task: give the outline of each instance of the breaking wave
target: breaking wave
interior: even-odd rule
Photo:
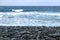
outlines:
[[[56,13],[50,12],[51,13],[47,12],[0,12],[0,25],[7,26],[60,26],[60,13]]]

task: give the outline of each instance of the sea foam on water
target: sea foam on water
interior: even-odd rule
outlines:
[[[0,22],[1,20],[0,25],[5,25],[10,26],[14,25],[12,26],[60,26],[60,20],[59,22],[60,18],[60,14],[58,13],[59,14],[55,13],[50,12],[52,13],[46,12],[5,12],[7,13],[3,12],[0,12]]]

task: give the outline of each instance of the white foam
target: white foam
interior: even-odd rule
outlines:
[[[19,15],[25,14],[30,15],[31,14],[35,14],[46,15],[51,15],[56,16],[54,15],[59,16],[60,16],[60,13],[56,12],[58,13],[54,13],[44,12],[46,13],[42,12],[5,12],[7,13],[3,12],[0,12],[0,14],[12,15],[17,15],[21,14]]]
[[[13,12],[21,12],[25,10],[22,9],[12,9]]]
[[[48,13],[48,12],[43,13],[43,12],[19,12],[18,14],[17,12],[0,12],[0,18],[2,18],[0,19],[0,25],[3,25],[3,26],[60,26],[60,22],[58,22],[58,20],[50,20],[50,17],[48,21],[47,18],[44,20],[43,19],[40,19],[40,20],[36,19],[36,18],[38,18],[39,16],[46,16],[49,15],[48,17],[50,16],[59,16],[56,18],[60,20],[60,13]],[[28,17],[33,15],[40,15],[37,17],[36,16],[33,16],[33,17],[36,17],[35,19],[29,19],[29,18],[26,18],[26,17],[22,18],[20,17],[21,15],[23,16],[24,15]],[[7,17],[5,17],[5,16],[8,16],[9,17],[11,14],[13,17],[12,18],[7,18]],[[18,15],[20,15],[18,16]],[[28,15],[28,16],[27,15]],[[4,16],[4,17],[3,17]],[[44,17],[45,18],[45,17]],[[54,18],[53,19],[54,19]]]

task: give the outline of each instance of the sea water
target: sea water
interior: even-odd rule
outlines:
[[[0,6],[0,26],[60,26],[60,6]],[[17,10],[19,11],[17,12],[18,11],[13,11],[13,10]],[[21,11],[18,10],[23,10]]]

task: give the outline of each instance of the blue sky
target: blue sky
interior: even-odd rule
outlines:
[[[0,0],[0,6],[60,6],[60,0]]]

